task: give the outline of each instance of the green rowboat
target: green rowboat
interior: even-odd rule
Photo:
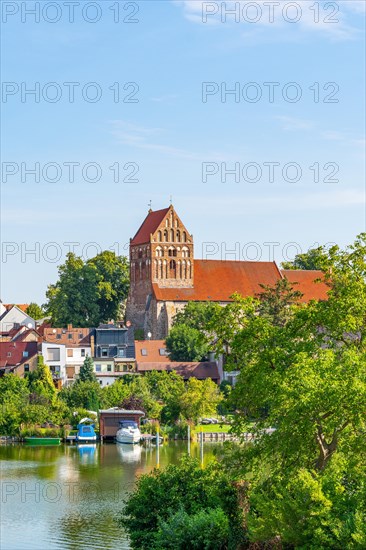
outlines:
[[[61,437],[25,437],[24,440],[25,444],[30,445],[37,445],[35,446],[43,445],[41,446],[50,445],[59,445],[61,441]]]

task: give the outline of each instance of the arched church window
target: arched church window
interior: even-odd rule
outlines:
[[[158,240],[157,238],[158,242],[162,242],[162,233],[159,229],[158,234]]]
[[[166,219],[165,224],[166,227],[170,226],[169,225],[169,221],[170,220]]]
[[[159,268],[160,278],[162,279],[164,276],[163,267],[163,265],[160,259],[159,262]]]
[[[183,242],[187,242],[187,236],[185,231],[183,231]]]
[[[168,242],[168,230],[164,230],[164,241],[167,242]]]
[[[169,265],[170,275],[171,278],[176,278],[176,264],[175,260],[171,260]]]
[[[174,231],[172,228],[170,231],[170,241],[173,242],[174,242]]]
[[[139,259],[142,258],[143,254],[141,247],[138,252],[138,257]]]
[[[183,259],[182,264],[182,277],[180,278],[185,279],[187,278],[187,268],[186,263]]]
[[[177,242],[180,242],[180,232],[178,229],[176,232],[176,238]]]
[[[154,268],[155,278],[159,278],[159,267],[158,260],[154,260]]]

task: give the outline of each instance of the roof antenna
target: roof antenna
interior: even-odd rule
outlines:
[[[152,212],[152,203],[151,198],[148,205],[149,207],[149,213]]]

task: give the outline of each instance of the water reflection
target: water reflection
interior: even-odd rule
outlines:
[[[88,443],[89,444],[81,444],[77,445],[78,450],[80,457],[80,461],[83,465],[88,464],[97,464],[98,460],[98,456],[96,452],[97,446],[96,444],[92,444]]]
[[[157,446],[136,446],[120,444],[87,444],[83,445],[63,445],[51,448],[27,447],[20,445],[0,446],[2,499],[1,508],[2,538],[0,547],[9,550],[49,550],[64,548],[72,550],[97,549],[97,548],[123,550],[129,548],[127,537],[117,521],[123,507],[123,501],[134,486],[137,476],[156,468]],[[176,463],[182,455],[187,453],[187,442],[172,442],[159,447],[160,469],[171,463]],[[214,445],[207,443],[204,448],[204,463],[212,457]],[[200,458],[199,444],[191,443],[191,455]]]
[[[116,447],[119,454],[123,463],[139,463],[141,460],[142,449],[141,445],[132,445],[120,443],[116,443]]]

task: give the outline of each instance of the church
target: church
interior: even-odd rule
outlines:
[[[315,281],[323,274],[318,271],[292,270],[280,270],[275,262],[211,260],[194,259],[194,245],[193,238],[179,217],[172,205],[165,209],[154,211],[150,208],[144,221],[130,242],[130,289],[126,309],[126,320],[131,323],[134,329],[143,329],[145,337],[151,332],[151,339],[164,339],[170,330],[175,313],[184,308],[189,301],[203,302],[212,301],[224,305],[230,302],[233,294],[238,293],[244,296],[254,296],[261,291],[261,284],[273,286],[279,279],[286,277],[292,283],[296,283],[296,289],[303,293],[302,301],[326,299],[328,287],[323,283]]]

